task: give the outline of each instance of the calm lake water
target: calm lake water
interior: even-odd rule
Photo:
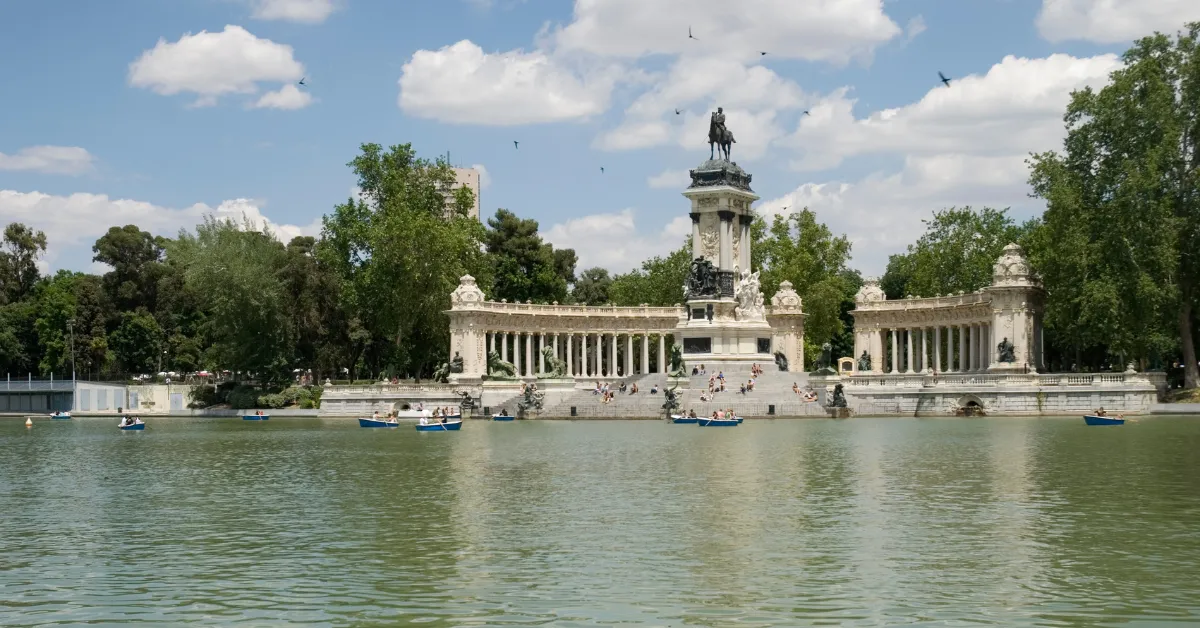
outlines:
[[[432,626],[641,626],[978,624],[1068,626],[1200,623],[1200,419],[1154,418],[1121,427],[1085,427],[1080,419],[882,419],[763,421],[725,429],[643,422],[469,422],[459,434],[363,429],[345,420],[150,419],[145,433],[120,433],[111,419],[42,420],[28,431],[16,420],[0,420],[0,626],[100,623],[155,625],[355,625],[421,623]]]

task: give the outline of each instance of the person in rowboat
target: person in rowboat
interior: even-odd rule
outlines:
[[[1095,416],[1102,417],[1103,417],[1107,416],[1106,412],[1103,407],[1101,407],[1095,411]]]

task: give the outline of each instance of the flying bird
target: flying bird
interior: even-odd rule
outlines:
[[[767,52],[763,51],[760,51],[760,56],[764,56],[767,55]]]
[[[678,115],[682,114],[681,113],[681,110],[677,108],[675,110],[675,114]]]
[[[941,81],[947,88],[948,86],[949,88],[951,79],[946,77],[941,71],[938,72]]]
[[[802,112],[804,113],[802,114],[807,115],[811,115],[809,111],[807,110],[806,110]]]
[[[604,167],[600,167],[601,174],[602,173],[606,172],[605,171]]]
[[[518,141],[514,141],[514,147],[515,149],[519,149]]]
[[[700,41],[692,35],[692,31],[689,25],[688,31],[688,35],[689,39],[694,39],[692,40]]]
[[[305,84],[305,78],[307,77],[303,77],[298,83],[299,85],[304,86]]]

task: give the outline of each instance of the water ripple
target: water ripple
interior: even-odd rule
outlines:
[[[20,626],[104,623],[155,625],[308,625],[553,626],[1006,625],[1043,626],[1200,621],[1194,582],[1200,581],[1200,483],[1200,420],[1146,420],[1125,429],[1085,429],[1079,422],[1053,419],[762,421],[723,431],[651,422],[470,423],[458,434],[421,434],[408,430],[364,430],[339,421],[284,420],[256,425],[235,420],[159,419],[144,433],[119,433],[108,420],[39,422],[31,431],[6,420],[0,430],[0,625]]]

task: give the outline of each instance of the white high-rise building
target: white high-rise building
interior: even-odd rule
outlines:
[[[467,187],[474,193],[474,205],[470,211],[470,217],[478,219],[480,212],[480,172],[474,168],[460,168],[454,167],[453,170],[456,178],[456,182],[449,192],[446,193],[447,205],[447,211],[449,213],[453,190],[462,187]]]

